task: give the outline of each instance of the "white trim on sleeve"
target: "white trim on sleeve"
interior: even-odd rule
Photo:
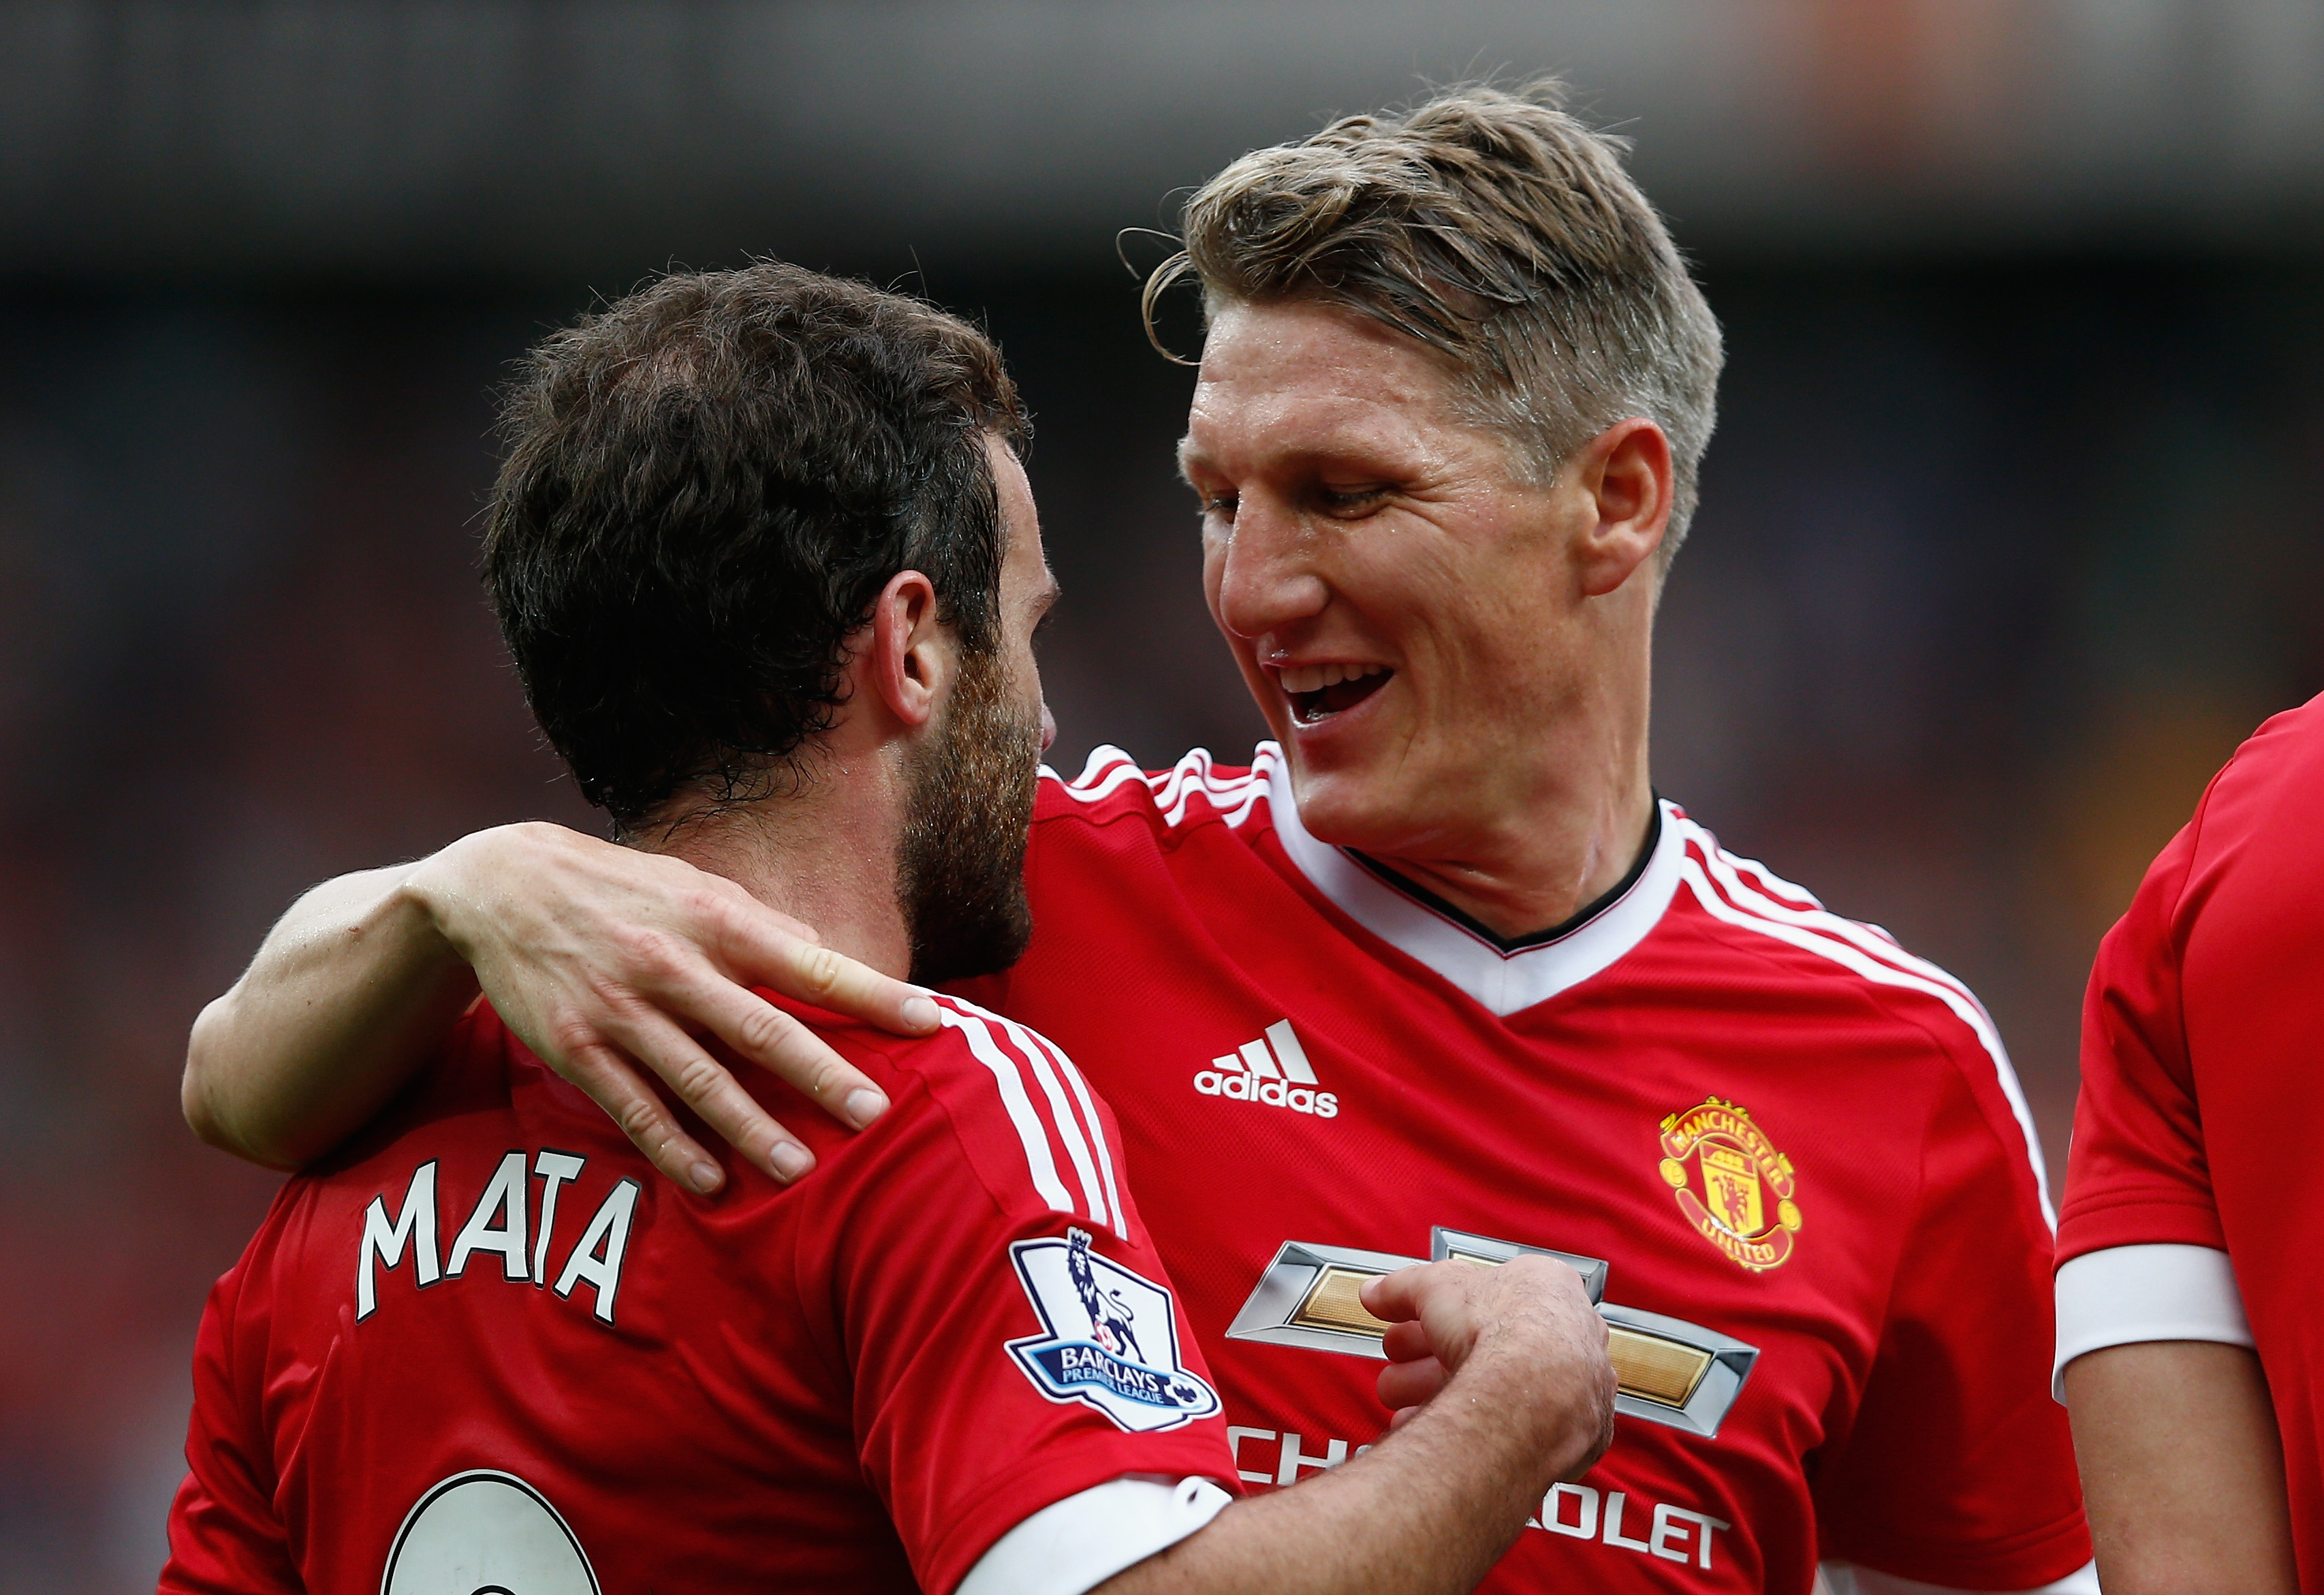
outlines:
[[[2141,1244],[2106,1249],[2076,1258],[2059,1268],[2055,1278],[2057,1343],[2053,1371],[2053,1396],[2063,1401],[2062,1371],[2067,1363],[2085,1353],[2117,1345],[2160,1341],[2197,1341],[2250,1347],[2255,1344],[2227,1253],[2211,1247],[2181,1244]]]
[[[1081,1595],[1127,1568],[1168,1548],[1206,1526],[1233,1498],[1210,1480],[1197,1477],[1182,1480],[1175,1487],[1152,1479],[1120,1478],[1056,1502],[1020,1522],[986,1552],[958,1586],[954,1595]]]
[[[1826,1562],[1820,1569],[1815,1595],[1965,1595],[1944,1586],[1932,1585],[1844,1563]],[[2094,1561],[2060,1581],[2016,1595],[2101,1595]]]

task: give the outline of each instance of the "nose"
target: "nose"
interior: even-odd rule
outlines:
[[[1329,588],[1314,568],[1314,540],[1294,512],[1253,494],[1243,498],[1231,526],[1213,539],[1206,551],[1214,619],[1231,636],[1254,640],[1321,613],[1330,601]]]

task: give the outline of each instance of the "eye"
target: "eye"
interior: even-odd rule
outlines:
[[[1230,521],[1233,520],[1237,512],[1239,501],[1236,495],[1229,493],[1207,495],[1201,504],[1201,512],[1205,519],[1214,517]]]
[[[1318,487],[1316,495],[1320,507],[1328,514],[1342,517],[1359,516],[1378,508],[1388,495],[1388,490],[1378,485],[1345,489]]]

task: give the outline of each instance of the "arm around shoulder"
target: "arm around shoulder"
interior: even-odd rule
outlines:
[[[292,1169],[323,1153],[370,1118],[413,1076],[477,990],[473,971],[438,930],[410,882],[420,864],[404,864],[339,877],[309,890],[277,922],[241,979],[199,1014],[189,1037],[180,1101],[189,1125],[203,1141],[266,1166]]]
[[[871,1123],[887,1105],[877,1087],[804,1025],[757,994],[757,986],[908,1036],[936,1028],[935,1006],[923,991],[818,945],[813,932],[729,881],[681,861],[535,822],[476,832],[421,862],[340,878],[309,891],[277,925],[240,981],[199,1018],[190,1042],[182,1096],[189,1122],[203,1139],[271,1166],[293,1167],[326,1152],[368,1120],[422,1069],[479,989],[514,1033],[547,1065],[590,1095],[667,1175],[705,1194],[724,1183],[719,1164],[682,1129],[654,1078],[777,1180],[796,1179],[814,1164],[800,1139],[770,1117],[698,1038],[710,1036],[799,1089],[851,1128]]]

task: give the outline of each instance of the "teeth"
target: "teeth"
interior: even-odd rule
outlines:
[[[1325,664],[1280,668],[1278,674],[1281,686],[1287,694],[1297,695],[1319,691],[1329,687],[1384,673],[1388,667],[1377,664]]]

